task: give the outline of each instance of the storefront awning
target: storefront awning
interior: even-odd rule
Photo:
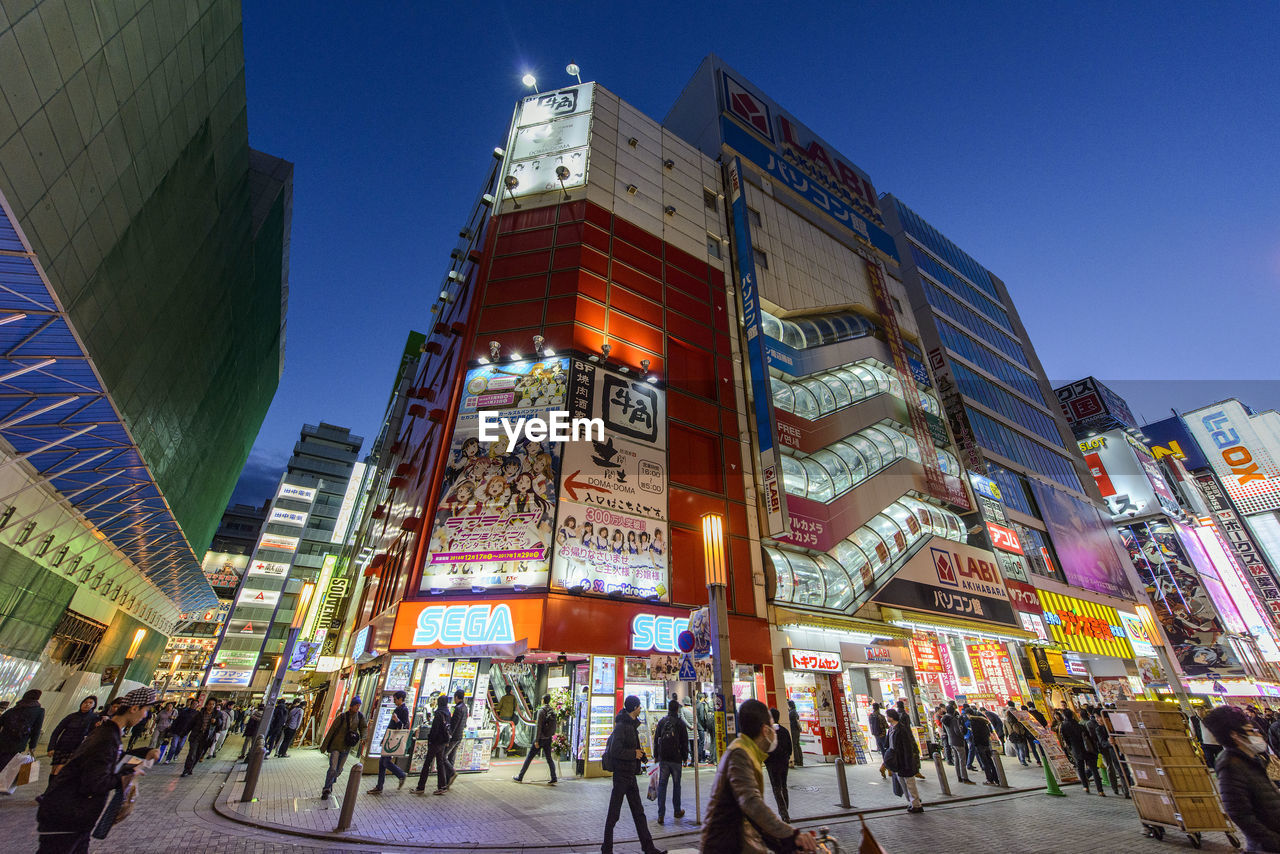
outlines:
[[[1009,626],[989,624],[955,618],[946,616],[886,607],[882,607],[882,613],[886,621],[907,629],[916,629],[942,631],[947,633],[958,632],[979,637],[988,637],[1003,641],[1023,642],[1028,641],[1038,641],[1039,637],[1034,633]]]
[[[910,639],[913,634],[911,630],[883,622],[853,617],[815,614],[788,610],[783,608],[776,608],[777,626],[782,627],[792,625],[866,634],[878,637],[904,639]]]

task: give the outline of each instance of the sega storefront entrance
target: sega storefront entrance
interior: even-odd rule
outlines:
[[[548,693],[560,722],[552,747],[560,760],[574,760],[573,770],[588,775],[599,772],[599,760],[624,697],[633,693],[642,699],[641,736],[652,756],[652,731],[671,697],[689,697],[689,684],[676,681],[680,665],[675,640],[688,624],[690,611],[661,605],[552,594],[491,598],[439,598],[403,602],[382,621],[375,621],[355,660],[362,673],[377,675],[360,682],[373,726],[369,760],[376,761],[397,691],[406,691],[416,741],[408,770],[412,773],[422,768],[426,728],[439,697],[463,690],[470,713],[454,767],[461,772],[481,772],[520,761],[533,740],[538,706]],[[769,636],[766,621],[730,616],[735,701],[765,694]],[[698,663],[694,692],[713,692],[710,659]]]

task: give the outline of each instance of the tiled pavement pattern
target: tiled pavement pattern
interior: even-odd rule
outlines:
[[[410,833],[410,845],[436,844],[439,850],[472,851],[478,838],[504,837],[493,844],[503,851],[580,852],[597,851],[609,781],[566,781],[554,789],[541,784],[500,783],[497,774],[461,776],[449,796],[417,798],[404,791],[379,798],[361,793],[354,834]],[[1084,795],[1075,786],[1066,798],[1048,798],[1040,792],[932,805],[921,815],[906,815],[899,809],[869,814],[867,823],[890,854],[936,850],[1105,854],[1109,852],[1167,852],[1190,849],[1184,836],[1171,833],[1163,843],[1143,838],[1131,801]],[[370,847],[353,841],[318,840],[246,826],[213,813],[214,798],[226,799],[243,773],[240,765],[224,788],[230,762],[203,763],[195,778],[178,779],[179,765],[154,769],[144,781],[142,797],[134,814],[104,841],[94,841],[90,851],[183,854],[304,851],[310,854],[407,850],[392,842]],[[295,816],[324,816],[315,826],[330,831],[337,820],[337,800],[326,805],[317,799],[321,756],[302,750],[284,761],[271,760],[258,789],[266,804],[288,802]],[[11,798],[0,798],[0,834],[7,853],[35,850],[34,798],[44,783],[21,788]],[[792,772],[793,813],[798,816],[837,813],[832,767],[819,765]],[[871,767],[850,768],[850,788],[854,803],[869,810],[880,804],[899,805]],[[669,816],[666,828],[650,824],[661,846],[673,852],[695,850],[696,828],[682,835]],[[799,823],[828,825],[846,852],[857,851],[861,830],[855,817]],[[639,851],[624,811],[616,851]],[[1207,834],[1203,850],[1222,853],[1230,850],[1221,834]],[[1038,781],[1034,766],[1028,772],[1014,766],[1012,783],[1030,785]],[[292,780],[303,786],[292,799],[270,793]],[[932,778],[921,787],[926,801],[937,792]],[[646,802],[647,813],[654,818],[654,804]]]

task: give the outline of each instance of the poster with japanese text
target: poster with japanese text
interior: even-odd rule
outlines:
[[[527,417],[545,417],[565,407],[568,359],[552,359],[543,361],[481,366],[468,372],[443,481],[441,496],[432,525],[420,590],[532,587],[546,586],[558,485],[562,443],[530,440],[522,434],[512,443],[501,427],[495,440],[483,441],[479,434],[479,412],[494,412],[515,424]]]

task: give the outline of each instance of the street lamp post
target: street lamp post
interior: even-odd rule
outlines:
[[[310,601],[314,592],[315,584],[311,582],[306,582],[299,593],[298,599],[283,652],[278,661],[275,674],[264,699],[264,715],[269,716],[276,700],[281,691],[290,659],[305,620]]]
[[[702,517],[705,573],[708,597],[712,639],[712,655],[715,691],[724,704],[723,710],[717,709],[716,716],[717,730],[716,735],[717,757],[723,752],[725,740],[729,731],[736,728],[732,706],[732,681],[726,593],[727,581],[724,545],[724,517],[719,514],[707,514]]]
[[[182,659],[182,655],[179,653],[174,655],[164,683],[160,692],[160,698],[162,701],[169,688],[172,679]]]
[[[141,644],[147,633],[147,628],[138,628],[126,653],[125,659],[119,671],[107,700],[108,705],[117,697],[129,667],[136,657]]]

